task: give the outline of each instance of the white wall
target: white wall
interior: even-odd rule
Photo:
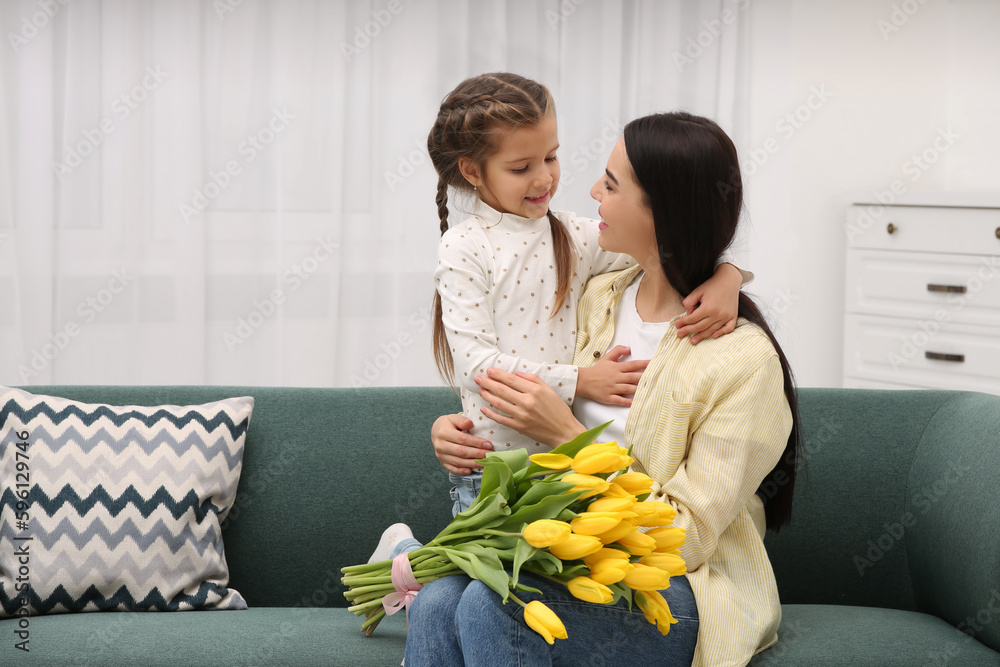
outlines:
[[[757,2],[752,8],[749,141],[742,149],[750,227],[740,257],[758,276],[750,289],[769,310],[801,386],[841,386],[842,363],[845,235],[845,207],[851,193],[885,191],[895,179],[902,180],[908,192],[943,190],[1000,190],[1000,41],[1000,2],[993,0],[850,0],[836,3],[807,0]],[[934,163],[922,168],[911,159],[932,146],[939,133],[950,134],[952,142]],[[802,121],[792,125],[785,117],[796,112]]]

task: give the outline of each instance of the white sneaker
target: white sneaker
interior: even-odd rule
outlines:
[[[372,563],[383,561],[389,559],[396,545],[405,539],[415,539],[408,525],[404,523],[397,523],[390,526],[384,531],[374,552],[367,562]]]

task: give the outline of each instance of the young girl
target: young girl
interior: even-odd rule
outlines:
[[[473,379],[491,367],[534,374],[555,389],[568,406],[579,396],[599,403],[628,407],[646,360],[629,359],[629,348],[616,346],[591,367],[582,368],[572,364],[576,335],[576,304],[591,276],[633,266],[634,258],[600,249],[597,222],[548,210],[559,183],[558,140],[553,98],[546,86],[512,73],[491,73],[464,80],[444,99],[428,138],[428,151],[439,177],[436,197],[442,235],[436,273],[434,348],[438,369],[447,381],[460,385],[466,431],[489,442],[493,449],[527,449],[530,455],[550,448],[482,415],[484,405]],[[718,264],[715,276],[690,294],[685,301],[689,316],[677,326],[679,336],[693,334],[692,344],[709,335],[717,337],[734,329],[742,273],[730,263]],[[479,493],[480,473],[443,462],[455,487],[451,490],[455,514],[469,507]],[[471,198],[471,218],[448,228],[448,187]],[[387,529],[373,559],[389,558],[400,541],[411,537],[405,524],[396,524]]]

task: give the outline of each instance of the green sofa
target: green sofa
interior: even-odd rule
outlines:
[[[95,403],[128,404],[197,404],[232,396],[252,394],[256,402],[247,438],[239,494],[223,530],[232,586],[241,592],[251,608],[243,611],[61,614],[31,618],[31,653],[14,650],[16,620],[0,621],[0,665],[141,665],[399,665],[406,637],[403,614],[385,619],[372,639],[362,636],[359,619],[345,611],[338,568],[366,561],[384,526],[397,521],[409,522],[418,538],[429,539],[451,518],[447,475],[430,452],[429,427],[437,415],[458,410],[458,399],[446,388],[313,389],[226,387],[31,387],[31,391]],[[796,485],[794,524],[767,539],[785,609],[779,644],[753,659],[751,665],[907,665],[1000,665],[1000,397],[969,393],[804,389],[800,391],[807,464]],[[628,661],[601,657],[605,664],[624,664]]]

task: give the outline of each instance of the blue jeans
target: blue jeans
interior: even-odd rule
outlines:
[[[459,475],[449,472],[449,479],[451,483],[455,485],[450,492],[453,503],[453,516],[457,516],[460,512],[464,511],[471,506],[479,494],[481,486],[482,472],[476,472],[469,475]]]
[[[686,576],[672,577],[670,589],[662,591],[677,621],[665,637],[646,620],[636,604],[630,612],[624,599],[615,605],[601,605],[585,602],[572,597],[563,585],[522,573],[524,583],[542,590],[544,594],[516,593],[523,602],[540,599],[559,616],[567,630],[568,639],[556,639],[552,646],[525,624],[522,607],[512,600],[503,605],[499,596],[484,584],[462,575],[448,576],[430,583],[419,592],[409,611],[409,626],[405,655],[405,667],[470,665],[487,667],[567,665],[571,666],[632,664],[637,665],[690,666],[694,655],[699,625],[696,602]]]

